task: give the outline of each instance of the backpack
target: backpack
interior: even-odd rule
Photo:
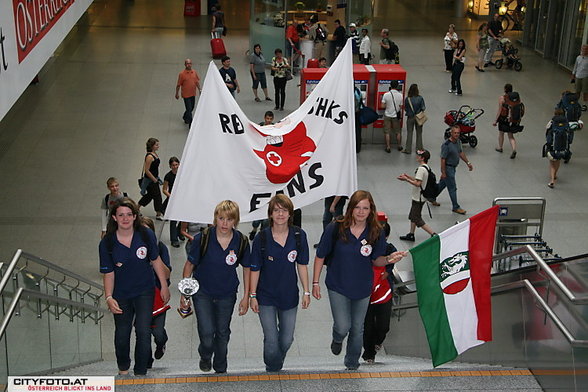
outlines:
[[[436,176],[433,172],[428,165],[420,165],[427,170],[428,174],[427,182],[423,188],[421,183],[421,195],[426,199],[434,199],[439,195],[437,182],[436,180]]]
[[[396,60],[399,50],[398,46],[392,41],[388,40],[389,48],[385,50],[385,56],[387,60]]]
[[[551,121],[551,125],[547,133],[547,149],[553,158],[558,159],[562,159],[568,160],[571,155],[571,152],[569,148],[573,140],[573,133],[570,129],[569,123],[565,116],[554,116]]]
[[[324,30],[319,23],[317,26],[315,36],[315,41],[325,41],[327,38],[326,34]]]
[[[104,201],[106,206],[108,210],[110,209],[108,205],[108,201],[109,197],[110,194],[106,194]],[[123,192],[123,197],[128,197],[127,193],[125,192]]]
[[[332,241],[333,249],[335,244],[338,239],[339,229],[339,223],[336,219],[330,224],[334,224],[334,229],[332,233]],[[324,264],[325,266],[329,266],[331,264],[333,251],[332,251],[327,255],[325,256],[324,260]]]
[[[266,247],[267,241],[267,230],[261,230],[259,234],[260,238],[260,244],[262,259],[265,261],[267,258],[266,250],[267,246]],[[295,241],[295,247],[298,255],[300,254],[301,244],[301,231],[300,227],[296,226],[291,226],[294,231]]]
[[[505,103],[508,107],[509,117],[509,122],[512,124],[519,124],[521,120],[525,113],[525,106],[521,101],[520,96],[518,92],[511,92],[506,95],[505,99]]]
[[[200,239],[200,261],[206,253],[208,246],[210,235],[210,226],[202,231]],[[243,235],[240,231],[236,230],[236,233],[238,233],[240,242],[239,247],[237,254],[237,262],[241,262],[245,249],[249,247],[249,241],[247,237]]]
[[[557,106],[557,108],[563,109],[568,122],[578,122],[582,113],[582,109],[579,100],[579,94],[570,92],[567,92],[563,94],[561,99]]]

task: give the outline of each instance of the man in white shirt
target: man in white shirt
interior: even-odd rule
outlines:
[[[400,236],[400,240],[414,242],[415,240],[415,231],[417,227],[421,228],[432,236],[436,233],[426,224],[422,218],[422,208],[426,201],[425,197],[421,194],[421,190],[425,188],[429,177],[429,170],[428,161],[430,158],[430,152],[426,150],[417,151],[416,159],[419,164],[414,177],[404,173],[397,177],[399,180],[408,182],[413,185],[412,192],[412,203],[408,218],[410,221],[410,232],[404,236]]]
[[[400,120],[402,115],[402,106],[403,96],[397,89],[399,85],[398,81],[391,80],[389,91],[382,96],[381,106],[385,108],[383,132],[384,132],[386,145],[385,150],[387,153],[391,153],[391,142],[390,131],[392,130],[396,136],[398,152],[403,150],[401,139],[402,138],[401,131],[401,124]]]
[[[572,80],[576,85],[576,91],[578,95],[582,94],[583,102],[584,100],[584,106],[583,110],[585,110],[586,104],[588,101],[588,45],[582,45],[580,54],[577,58],[572,72]]]

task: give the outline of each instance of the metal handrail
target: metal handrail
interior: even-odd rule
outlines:
[[[59,273],[70,277],[80,282],[82,282],[100,290],[104,290],[102,286],[80,275],[74,273],[68,270],[54,264],[48,261],[38,257],[26,252],[22,252],[22,255],[28,259],[40,265],[50,268],[50,269]]]
[[[576,296],[556,274],[549,266],[529,244],[520,248],[519,248],[493,256],[493,261],[497,261],[521,254],[526,253],[531,256],[537,264],[537,271],[543,271],[552,282],[562,291],[569,301],[575,304],[588,304],[588,295]]]
[[[23,295],[47,301],[54,304],[59,304],[67,306],[70,306],[79,310],[84,310],[90,312],[102,313],[103,314],[107,312],[107,309],[83,303],[81,303],[67,299],[53,296],[32,290],[21,288],[18,289],[9,305],[4,317],[0,323],[0,339],[2,338],[15,311],[18,303]],[[104,316],[99,316],[95,321],[99,320]]]
[[[0,294],[1,296],[3,292],[6,285],[11,278],[12,273],[22,253],[22,249],[18,249],[15,253],[9,265],[8,266],[6,271],[0,282]]]

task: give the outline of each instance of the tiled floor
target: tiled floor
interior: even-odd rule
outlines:
[[[8,115],[0,123],[0,171],[4,183],[0,197],[0,259],[5,262],[18,247],[99,281],[97,248],[100,230],[99,203],[106,191],[105,182],[109,176],[119,177],[122,189],[137,198],[136,178],[140,175],[145,139],[154,136],[160,140],[162,161],[181,152],[188,132],[182,121],[183,103],[173,98],[176,79],[186,57],[192,57],[195,69],[202,74],[210,61],[209,22],[207,17],[183,18],[181,0],[97,0],[42,71],[40,84],[29,87]],[[521,50],[524,72],[489,69],[484,74],[474,71],[474,55],[469,53],[463,77],[464,96],[448,95],[449,75],[443,72],[442,39],[447,23],[457,23],[459,33],[473,49],[477,21],[453,18],[444,1],[429,1],[421,9],[408,0],[389,1],[379,0],[376,4],[375,28],[390,27],[392,39],[400,46],[401,63],[408,71],[408,83],[418,83],[426,102],[429,121],[425,126],[424,143],[433,153],[432,166],[439,172],[438,152],[443,139],[443,114],[466,103],[487,110],[477,124],[478,148],[465,150],[475,169],[470,174],[461,164],[457,176],[460,203],[470,214],[486,209],[497,196],[539,196],[548,199],[544,238],[560,255],[569,256],[585,252],[588,182],[585,178],[588,144],[585,130],[577,133],[573,144],[574,156],[570,164],[562,166],[556,189],[548,189],[548,163],[541,156],[545,127],[561,91],[570,87],[568,73],[553,63],[543,60],[530,50]],[[359,187],[372,191],[379,209],[388,213],[392,228],[391,240],[402,250],[412,245],[395,239],[406,232],[409,225],[406,218],[410,204],[409,186],[395,179],[401,172],[411,173],[416,166],[413,156],[398,153],[386,154],[381,144],[366,145],[358,157]],[[237,100],[250,119],[259,119],[272,105],[254,102],[249,86],[248,65],[244,53],[248,45],[248,10],[243,1],[225,1],[230,34],[225,41],[243,88]],[[491,126],[502,86],[512,82],[526,104],[525,131],[518,136],[518,158],[509,160],[509,146],[503,155],[494,151],[498,132]],[[309,310],[299,312],[296,340],[288,356],[321,357],[327,353],[331,322],[327,301],[313,301]],[[261,364],[261,332],[256,315],[250,314],[232,319],[231,357],[237,362],[245,359]],[[166,355],[172,358],[190,358],[195,367],[197,337],[193,320],[180,320],[171,312],[168,323],[172,338]],[[443,206],[434,209],[430,224],[438,233],[464,217],[451,213],[446,192],[439,199]],[[322,203],[303,208],[305,229],[311,241],[317,241],[321,231]],[[172,249],[173,279],[177,281],[185,258],[183,249]],[[286,111],[296,110],[299,97],[295,82],[287,86]],[[112,358],[111,328],[105,327],[104,344],[108,357]],[[417,241],[426,239],[424,232],[417,232]],[[405,261],[398,268],[410,268],[410,261]],[[250,226],[244,222],[241,230],[248,231]],[[167,230],[163,230],[162,240],[167,241]],[[144,212],[153,215],[150,205]]]

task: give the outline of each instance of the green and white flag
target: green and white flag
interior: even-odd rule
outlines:
[[[490,278],[496,221],[499,207],[495,206],[460,223],[429,239],[410,250],[413,260],[419,308],[420,314],[425,328],[434,366],[438,366],[454,359],[460,354],[470,348],[492,340]]]

